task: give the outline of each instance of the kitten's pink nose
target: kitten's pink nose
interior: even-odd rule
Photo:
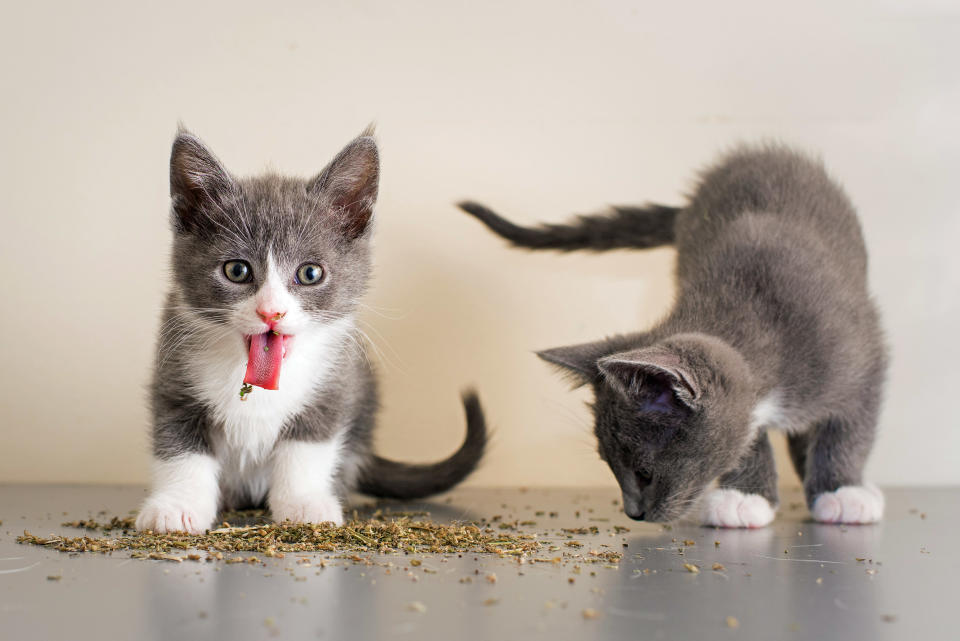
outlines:
[[[266,323],[271,327],[271,328],[285,316],[286,311],[281,311],[271,307],[258,307],[256,311],[257,315]]]

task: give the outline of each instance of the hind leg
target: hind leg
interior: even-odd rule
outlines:
[[[754,528],[766,526],[774,519],[776,506],[778,502],[777,477],[772,449],[768,436],[764,431],[758,437],[738,468],[721,476],[718,480],[718,488],[709,491],[703,499],[702,522],[706,525],[721,527]]]
[[[877,522],[882,518],[884,507],[884,497],[877,487],[863,482],[862,471],[872,445],[875,430],[873,420],[862,422],[832,416],[816,424],[806,435],[806,447],[802,449],[797,441],[798,452],[803,462],[803,475],[806,499],[814,519],[826,523],[864,524]]]

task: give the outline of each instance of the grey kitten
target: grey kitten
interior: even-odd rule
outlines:
[[[465,478],[477,465],[485,449],[486,429],[479,401],[471,391],[464,395],[468,434],[461,448],[447,460],[430,465],[409,465],[380,458],[372,452],[371,439],[377,405],[376,381],[357,335],[355,315],[370,278],[371,220],[378,189],[379,165],[377,145],[369,129],[344,148],[316,178],[304,180],[270,174],[244,179],[234,178],[195,136],[181,130],[173,145],[170,168],[173,231],[172,282],[164,314],[152,387],[154,486],[136,521],[138,530],[202,532],[213,524],[218,509],[268,505],[275,520],[342,523],[344,494],[353,489],[379,497],[420,497],[446,490]]]
[[[621,487],[626,514],[637,520],[666,521],[681,517],[699,503],[705,524],[730,527],[761,527],[772,521],[778,500],[776,474],[767,428],[784,430],[814,518],[821,522],[866,523],[881,519],[884,497],[873,485],[864,485],[861,472],[873,442],[887,361],[878,312],[867,290],[867,256],[857,217],[848,198],[819,163],[783,146],[739,147],[704,172],[688,204],[680,208],[658,206],[617,208],[607,215],[582,216],[570,225],[517,226],[475,202],[459,206],[518,247],[588,251],[676,244],[678,292],[675,306],[664,320],[648,331],[539,352],[539,356],[593,387],[599,454],[610,466]]]

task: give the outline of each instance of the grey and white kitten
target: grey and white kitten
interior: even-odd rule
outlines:
[[[138,530],[202,532],[214,523],[218,509],[268,505],[275,520],[343,523],[343,502],[348,491],[355,490],[381,497],[416,498],[446,490],[465,478],[479,463],[486,442],[484,418],[476,395],[464,394],[468,433],[462,447],[448,459],[432,465],[408,465],[383,459],[372,453],[371,438],[377,405],[376,381],[357,337],[355,316],[371,272],[371,220],[378,189],[379,165],[377,145],[369,130],[346,146],[316,178],[304,180],[269,174],[243,179],[234,178],[195,136],[181,130],[173,145],[170,169],[173,226],[172,281],[164,316],[152,386],[154,476],[152,491],[135,522]]]
[[[703,523],[728,527],[761,527],[772,521],[778,501],[776,472],[767,429],[786,431],[792,460],[804,484],[807,502],[816,521],[834,523],[870,523],[882,518],[883,496],[875,486],[863,484],[862,471],[874,439],[887,361],[878,312],[867,290],[867,256],[857,217],[844,191],[829,178],[822,165],[786,147],[773,145],[735,149],[702,174],[698,187],[684,207],[623,207],[605,215],[583,216],[568,225],[517,226],[474,202],[459,205],[495,232],[520,247],[557,250],[639,248],[676,244],[677,302],[664,320],[648,331],[539,352],[539,356],[569,372],[579,384],[592,384],[599,452],[620,482],[626,514],[637,520],[666,521],[681,517],[700,504]]]

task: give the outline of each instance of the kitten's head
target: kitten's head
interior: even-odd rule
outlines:
[[[733,468],[749,448],[753,438],[749,418],[754,392],[748,367],[742,357],[726,343],[704,334],[678,334],[649,346],[611,353],[611,340],[560,348],[539,352],[540,357],[567,370],[581,384],[592,383],[595,394],[595,432],[598,439],[600,456],[609,464],[622,489],[625,513],[635,520],[670,521],[685,514],[714,479]]]
[[[252,384],[275,389],[280,367],[280,358],[297,349],[297,343],[317,330],[350,317],[368,283],[370,268],[370,224],[378,188],[379,164],[377,147],[370,129],[351,142],[315,178],[299,179],[270,174],[241,179],[232,176],[196,136],[181,130],[173,144],[170,171],[174,239],[173,258],[175,313],[235,336],[238,348],[250,350],[251,362],[261,368],[261,380]],[[256,356],[251,346],[258,341],[266,353],[272,345],[280,354]]]

